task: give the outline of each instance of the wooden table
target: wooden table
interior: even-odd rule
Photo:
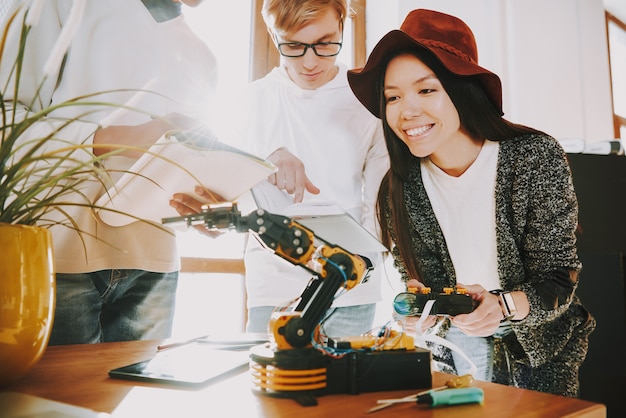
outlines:
[[[485,400],[483,404],[433,408],[411,403],[401,404],[367,415],[366,410],[376,405],[377,399],[402,397],[417,392],[412,390],[370,393],[355,395],[328,395],[318,398],[318,406],[304,407],[289,399],[280,399],[255,395],[250,388],[250,375],[245,372],[216,384],[196,389],[182,389],[170,386],[113,379],[108,377],[108,370],[152,357],[160,341],[134,341],[88,345],[51,346],[42,359],[25,377],[3,390],[24,393],[109,413],[116,417],[207,417],[211,416],[256,417],[292,417],[369,416],[373,417],[408,416],[451,418],[506,417],[606,417],[606,409],[604,405],[581,400],[562,397],[485,382],[477,382],[473,385],[484,388]],[[440,386],[449,376],[436,372],[433,377],[434,386]]]

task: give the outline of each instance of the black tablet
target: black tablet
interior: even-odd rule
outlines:
[[[110,370],[108,375],[113,378],[136,380],[183,385],[206,385],[245,371],[249,366],[249,350],[220,349],[208,344],[194,342],[189,344],[156,352],[153,358],[140,362]]]

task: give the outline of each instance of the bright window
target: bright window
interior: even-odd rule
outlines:
[[[213,101],[217,107],[222,96],[241,89],[248,83],[249,61],[251,1],[206,1],[194,8],[184,7],[184,12],[190,26],[209,47],[216,57],[218,65],[218,82],[216,96]],[[182,273],[180,278],[173,337],[178,338],[200,335],[206,333],[226,333],[241,332],[244,321],[244,288],[243,277],[237,274],[211,273]],[[228,232],[218,238],[213,239],[202,235],[194,229],[177,231],[180,255],[184,257],[217,258],[242,258],[244,234]],[[210,126],[211,114],[208,118]]]

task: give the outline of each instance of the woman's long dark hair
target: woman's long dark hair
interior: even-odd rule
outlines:
[[[383,72],[377,87],[380,104],[380,113],[383,124],[383,131],[392,166],[383,179],[379,190],[377,202],[377,214],[382,234],[382,241],[389,249],[394,241],[410,278],[420,280],[420,274],[417,261],[412,250],[409,219],[404,200],[403,185],[408,180],[411,170],[420,159],[412,155],[406,144],[397,137],[390,127],[386,118],[386,105],[383,90],[385,72]],[[414,55],[433,71],[458,111],[461,126],[470,137],[502,141],[531,133],[542,134],[540,131],[505,120],[499,110],[489,98],[476,76],[460,76],[452,73],[428,50],[417,48],[395,52],[387,58],[387,64],[395,57],[408,53]]]

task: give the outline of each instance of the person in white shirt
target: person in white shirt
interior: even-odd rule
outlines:
[[[49,0],[32,2],[15,0],[8,11],[2,29],[14,15],[0,66],[0,82],[3,87],[15,79],[12,67],[19,43],[21,25],[25,15],[32,22],[25,48],[24,69],[16,98],[13,89],[7,89],[6,103],[20,103],[15,109],[7,109],[18,115],[27,115],[81,96],[116,90],[110,93],[94,96],[93,100],[128,106],[141,111],[121,111],[119,106],[86,107],[80,105],[66,106],[55,110],[20,138],[25,143],[33,130],[41,139],[47,130],[54,132],[58,118],[67,118],[73,122],[54,135],[70,143],[148,146],[173,128],[191,128],[208,111],[216,77],[216,62],[213,54],[186,24],[179,0],[123,0],[89,1]],[[50,344],[94,343],[108,341],[168,338],[171,331],[180,263],[174,233],[144,222],[135,222],[123,227],[113,227],[101,221],[89,207],[67,207],[68,213],[81,233],[62,225],[51,226],[57,275],[57,293],[56,310]],[[64,35],[66,26],[75,29],[66,54],[61,54],[58,67],[43,69],[56,41]],[[127,153],[105,159],[104,166],[114,178],[117,172],[128,169],[140,153]],[[84,197],[95,202],[105,191],[102,183],[92,182],[83,191]],[[94,155],[102,155],[108,148],[93,147]],[[202,0],[184,0],[185,4],[195,5]],[[147,195],[134,197],[139,200],[152,198]],[[177,206],[177,200],[173,199],[170,205]]]
[[[389,165],[380,122],[363,108],[350,90],[347,80],[347,66],[335,61],[342,45],[343,26],[347,13],[346,0],[320,1],[265,0],[262,13],[271,36],[281,56],[279,65],[263,78],[250,84],[246,90],[238,122],[240,126],[233,128],[237,135],[232,139],[238,147],[270,160],[279,170],[268,180],[294,197],[294,202],[318,200],[337,203],[373,233],[377,233],[374,206],[380,182]],[[289,264],[263,248],[253,239],[248,239],[245,258],[248,317],[247,330],[251,332],[265,332],[273,310],[300,295],[311,278],[311,273],[300,267]],[[334,301],[323,329],[327,336],[358,335],[372,329],[376,304],[381,298],[380,284],[382,271],[380,254],[362,254],[370,257],[376,266],[368,281],[344,293]]]

